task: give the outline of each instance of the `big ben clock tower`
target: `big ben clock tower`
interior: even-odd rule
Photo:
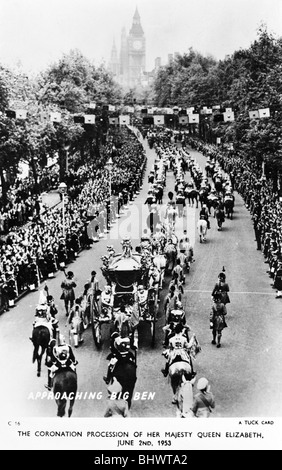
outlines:
[[[128,40],[128,86],[133,87],[140,83],[141,83],[141,78],[145,70],[145,57],[146,43],[143,29],[142,28],[140,20],[140,16],[137,7],[134,16],[132,26],[129,33]]]

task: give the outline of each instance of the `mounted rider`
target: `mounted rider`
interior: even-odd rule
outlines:
[[[114,297],[111,285],[106,285],[101,295],[101,311],[99,319],[99,321],[103,322],[107,322],[112,320],[112,311],[114,303]]]
[[[136,361],[135,357],[133,353],[130,349],[131,345],[131,339],[127,336],[120,335],[119,332],[114,332],[111,337],[111,344],[110,348],[111,352],[107,357],[107,360],[110,360],[108,367],[107,375],[102,378],[106,384],[109,384],[113,378],[114,370],[117,363],[121,361],[132,363],[136,366]]]
[[[70,345],[66,343],[65,338],[62,334],[60,334],[58,340],[59,341],[53,340],[52,341],[49,346],[48,358],[46,364],[49,370],[47,389],[51,390],[52,384],[53,379],[57,371],[62,370],[70,369],[76,372],[76,366],[78,363],[75,358],[74,354]]]
[[[140,315],[143,317],[146,317],[146,315],[148,312],[148,290],[144,288],[144,285],[140,284],[137,289],[137,293],[138,303],[140,311]]]
[[[171,337],[175,334],[175,329],[178,324],[180,324],[185,328],[185,332],[184,334],[187,338],[187,340],[189,340],[188,333],[190,330],[189,326],[186,326],[186,317],[184,309],[182,304],[179,300],[176,303],[176,308],[170,312],[169,316],[168,317],[168,324],[163,327],[163,330],[165,334],[165,338],[163,344],[168,347],[168,342]]]
[[[230,302],[229,294],[228,293],[230,289],[228,284],[226,281],[226,275],[224,271],[223,271],[219,273],[218,277],[218,281],[215,285],[211,295],[213,299],[216,294],[221,294],[221,300],[224,305],[225,305]]]
[[[165,368],[161,370],[165,378],[168,374],[169,368],[172,363],[180,360],[181,361],[188,362],[193,370],[192,359],[190,354],[190,350],[194,343],[195,334],[193,334],[190,341],[188,343],[187,338],[184,334],[184,326],[180,323],[175,326],[175,334],[170,338],[169,343],[168,350],[163,353],[167,358],[167,362]]]
[[[39,302],[36,307],[35,313],[35,317],[33,323],[33,329],[40,326],[44,326],[48,328],[50,333],[50,337],[54,337],[55,334],[56,326],[54,329],[53,324],[52,317],[50,312],[50,308],[47,303],[47,299],[43,291],[41,291],[39,295]],[[32,337],[30,337],[31,342],[32,341]]]
[[[206,204],[203,204],[201,210],[200,208],[199,216],[200,218],[204,218],[207,222],[207,228],[210,229],[209,212],[209,211]]]

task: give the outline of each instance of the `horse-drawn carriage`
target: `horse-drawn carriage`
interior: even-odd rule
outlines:
[[[93,299],[91,311],[91,318],[93,337],[98,348],[102,341],[102,325],[106,323],[110,323],[114,325],[114,329],[124,336],[129,336],[133,347],[137,350],[138,344],[138,326],[140,322],[145,322],[150,323],[152,340],[152,344],[154,344],[155,338],[155,328],[158,306],[158,286],[151,282],[151,270],[149,265],[145,262],[143,253],[132,253],[132,247],[130,239],[125,238],[122,242],[123,252],[116,254],[112,247],[108,247],[108,255],[102,257],[103,265],[101,269],[106,280],[107,284],[99,299]]]

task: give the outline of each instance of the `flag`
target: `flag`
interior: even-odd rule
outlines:
[[[259,117],[259,111],[257,110],[253,110],[255,111],[249,111],[249,118],[252,119],[258,119]]]
[[[130,120],[129,115],[120,115],[119,118],[119,124],[122,125],[128,125],[130,124]]]
[[[189,114],[188,116],[189,124],[195,124],[199,123],[199,114]]]
[[[226,122],[230,122],[235,120],[234,116],[234,112],[225,112],[224,114],[223,112],[224,121]]]
[[[225,108],[225,112],[228,113],[232,113],[232,108]]]
[[[94,102],[90,102],[88,106],[89,109],[96,109],[96,103]]]
[[[219,144],[221,143],[221,137],[217,137],[216,139],[216,143]]]
[[[214,117],[214,122],[222,122],[224,121],[224,117],[223,114],[215,114]]]
[[[17,109],[16,112],[16,119],[20,119],[25,120],[27,117],[27,110],[21,109]]]
[[[108,108],[109,111],[115,111],[116,109],[117,108],[113,105],[109,105]]]
[[[154,120],[153,116],[149,116],[151,117],[143,117],[143,125],[154,125]]]
[[[193,112],[195,108],[193,107],[189,107],[189,109],[188,107],[186,111],[188,115],[191,114],[193,114]]]
[[[153,117],[154,121],[154,125],[158,126],[159,125],[164,125],[164,116],[162,115],[154,115]]]
[[[169,108],[167,108],[165,109],[167,114],[173,114],[173,109]]]
[[[154,113],[153,108],[148,108],[147,113],[149,114],[153,114]]]
[[[53,112],[51,113],[50,114],[50,118],[51,122],[61,122],[61,113],[57,112]]]
[[[15,118],[16,116],[16,112],[12,110],[6,110],[6,116],[10,118]]]
[[[85,124],[93,124],[91,125],[95,124],[95,115],[84,115],[84,120]]]
[[[47,112],[41,111],[39,115],[39,120],[43,123],[49,122],[49,114]]]
[[[188,115],[184,116],[179,116],[179,124],[186,125],[184,124],[188,124]]]
[[[84,116],[78,115],[74,115],[74,121],[75,123],[84,124],[85,120]]]
[[[270,109],[268,108],[264,108],[266,109],[259,109],[258,112],[259,114],[259,118],[263,118],[270,117]]]
[[[141,111],[142,114],[147,114],[148,111],[147,108],[142,108]]]
[[[112,125],[118,125],[119,123],[119,118],[117,117],[110,117],[109,120],[109,124]]]

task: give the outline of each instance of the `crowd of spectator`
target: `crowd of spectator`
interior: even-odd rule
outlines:
[[[27,219],[30,223],[24,225],[20,224],[17,229],[9,232],[5,240],[2,239],[0,268],[1,308],[7,310],[20,294],[30,289],[36,289],[42,280],[54,276],[55,272],[73,261],[81,250],[90,248],[93,242],[99,240],[99,235],[109,228],[110,222],[109,213],[113,217],[118,213],[122,205],[127,203],[131,199],[142,183],[146,162],[146,156],[142,146],[137,139],[134,133],[127,128],[119,129],[121,143],[112,156],[113,164],[111,169],[112,181],[112,197],[110,201],[109,175],[107,167],[97,169],[94,162],[81,165],[77,172],[70,171],[68,177],[68,196],[65,206],[64,228],[63,221],[62,207],[58,206],[47,211],[41,211],[36,207],[31,208]],[[14,191],[19,201],[23,186],[19,183]],[[11,202],[11,209],[15,209],[15,203]],[[33,196],[29,195],[24,201],[28,201]]]

